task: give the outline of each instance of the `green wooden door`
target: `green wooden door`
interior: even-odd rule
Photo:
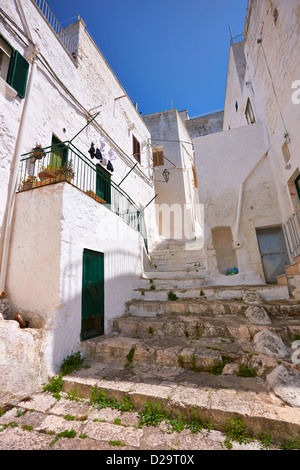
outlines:
[[[106,202],[106,204],[111,204],[111,176],[101,165],[97,164],[96,167],[96,195],[98,196]]]
[[[81,336],[83,340],[102,335],[104,334],[104,254],[97,252],[85,249],[83,255],[83,272],[82,295],[82,332]]]
[[[58,139],[53,135],[52,140],[51,152],[50,161],[50,165],[54,167],[57,169],[65,165],[66,165],[68,156],[68,149],[65,144],[64,144]]]

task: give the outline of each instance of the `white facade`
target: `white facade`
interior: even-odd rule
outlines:
[[[163,158],[159,165],[154,166],[154,175],[155,191],[158,195],[156,199],[156,209],[157,225],[160,236],[164,239],[191,240],[198,236],[203,236],[200,232],[200,211],[198,201],[198,194],[196,186],[193,142],[184,124],[185,116],[180,113],[175,109],[142,117],[151,131],[153,152],[158,151],[162,152]],[[166,184],[162,175],[164,170],[169,171],[169,180]]]
[[[62,43],[63,32],[58,38],[34,0],[16,1],[2,0],[0,13],[1,39],[26,58],[29,65],[26,95],[21,98],[4,75],[0,80],[0,122],[1,170],[0,174],[1,276],[1,292],[10,296],[15,307],[30,321],[30,326],[39,328],[43,337],[43,373],[52,374],[64,358],[79,346],[81,337],[81,302],[83,266],[83,250],[87,249],[104,254],[105,332],[109,332],[110,320],[124,312],[125,304],[143,271],[143,264],[148,258],[142,234],[116,214],[130,206],[142,210],[147,230],[147,240],[150,248],[156,237],[155,210],[154,203],[147,205],[155,197],[151,161],[150,133],[144,122],[87,31],[81,19],[65,29],[75,48],[73,55]],[[53,136],[62,142],[72,141],[72,149],[68,154],[75,163],[75,176],[71,183],[62,182],[17,193],[23,187],[20,179],[38,175],[39,168],[19,162],[37,143],[47,150],[50,157]],[[91,189],[95,192],[95,172],[90,172],[94,179],[87,178],[87,168],[99,162],[88,154],[92,141],[97,149],[104,142],[103,156],[109,158],[109,151],[113,152],[112,193],[112,211],[83,193]],[[133,137],[139,142],[140,155],[134,156]],[[122,196],[116,201],[113,194],[119,195],[118,186],[121,182]],[[49,164],[49,157],[39,163]]]

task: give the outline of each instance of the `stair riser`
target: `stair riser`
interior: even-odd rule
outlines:
[[[184,315],[194,314],[203,316],[210,315],[210,316],[223,315],[238,314],[244,312],[246,307],[242,305],[237,305],[225,306],[222,304],[209,304],[198,302],[189,302],[189,303],[177,301],[173,302],[153,302],[149,301],[149,302],[134,303],[134,302],[127,304],[127,310],[128,314],[137,316],[154,317],[158,315],[164,315],[168,314],[177,315],[175,314]]]
[[[121,335],[136,338],[156,339],[159,338],[177,338],[193,340],[197,340],[201,338],[211,338],[218,337],[227,338],[231,337],[230,332],[226,326],[217,325],[202,319],[197,319],[187,322],[178,320],[170,321],[155,321],[155,319],[144,320],[141,322],[134,320],[127,319],[125,320],[119,319],[114,322],[114,331]]]
[[[144,279],[139,282],[139,288],[141,289],[148,290],[152,284],[154,284],[157,290],[164,289],[168,291],[176,289],[188,289],[199,288],[205,286],[205,278],[199,278],[197,279],[175,280],[153,279],[153,283],[151,284],[148,279]]]
[[[118,364],[122,367],[129,367],[132,365],[141,365],[150,366],[148,365],[163,367],[181,367],[189,369],[194,366],[198,370],[208,370],[212,367],[217,366],[222,360],[220,352],[207,349],[200,350],[196,350],[193,348],[184,348],[180,347],[170,348],[165,350],[161,349],[156,349],[137,344],[134,353],[132,362],[129,363],[127,357],[129,351],[125,351],[121,349],[110,347],[98,348],[96,352],[90,354],[90,357],[95,361]]]
[[[142,294],[143,291],[134,291],[132,297],[134,299],[140,300],[141,299],[145,301],[168,301],[168,290],[164,290],[160,291],[156,289],[151,291],[147,291]],[[196,289],[187,289],[182,291],[180,290],[173,289],[172,292],[177,295],[178,299],[201,299],[200,292],[200,288]],[[215,295],[210,298],[215,299]]]

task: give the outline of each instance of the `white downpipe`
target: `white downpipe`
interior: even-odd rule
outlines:
[[[241,182],[239,192],[238,203],[236,221],[234,234],[233,249],[238,249],[242,247],[242,242],[240,239],[240,224],[242,207],[243,199],[244,187],[246,182],[249,177],[264,158],[268,155],[269,149],[264,153],[264,155],[263,156],[259,158]]]
[[[34,57],[32,61],[32,65],[29,80],[28,82],[26,96],[21,119],[13,160],[11,168],[11,178],[10,185],[8,190],[9,196],[4,227],[2,234],[2,257],[0,271],[0,297],[5,297],[5,289],[7,270],[10,241],[12,230],[14,206],[16,193],[16,189],[19,167],[21,155],[21,151],[26,123],[28,114],[30,98],[36,66],[36,58]]]

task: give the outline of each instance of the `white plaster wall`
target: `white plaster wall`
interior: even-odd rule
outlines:
[[[245,47],[246,69],[244,81],[242,88],[238,81],[233,58],[233,51],[230,52],[229,71],[225,111],[224,128],[243,126],[246,101],[250,98],[257,122],[264,122],[269,133],[272,170],[283,222],[296,210],[300,208],[299,201],[291,195],[288,183],[293,187],[293,181],[299,173],[300,160],[299,155],[300,137],[299,133],[300,117],[300,105],[293,104],[292,97],[295,90],[291,86],[295,81],[300,80],[300,67],[298,58],[300,54],[300,6],[298,0],[285,1],[253,0],[252,4],[249,27]],[[282,151],[286,133],[289,133],[290,168],[286,168],[286,164]],[[235,113],[234,104],[236,95],[239,99],[241,114]],[[274,19],[274,11],[276,7],[279,14],[276,25]]]
[[[30,328],[20,329],[19,324],[15,321],[4,320],[0,313],[0,387],[2,397],[7,393],[9,395],[20,396],[29,395],[37,390],[43,382],[41,374],[41,360],[40,356],[41,336],[37,330]]]
[[[30,325],[40,329],[42,333],[42,361],[44,373],[52,374],[56,372],[64,358],[80,345],[81,320],[82,260],[84,248],[104,253],[105,261],[105,332],[109,333],[112,319],[125,313],[125,302],[131,299],[133,288],[137,287],[139,279],[143,271],[143,241],[138,233],[117,216],[85,194],[67,183],[59,183],[49,186],[18,194],[16,200],[15,225],[12,240],[9,263],[8,289],[16,307],[30,321]]]
[[[78,65],[74,63],[31,0],[24,0],[22,4],[33,40],[37,45],[40,51],[37,70],[29,103],[29,117],[26,123],[25,132],[21,153],[28,153],[37,142],[44,147],[51,145],[52,133],[63,141],[70,140],[85,126],[93,113],[100,111],[100,114],[92,124],[74,140],[74,143],[89,160],[88,150],[92,140],[97,148],[100,144],[100,137],[104,136],[108,144],[115,152],[118,159],[113,162],[114,170],[112,180],[117,184],[125,177],[136,162],[132,155],[132,132],[142,144],[142,161],[122,184],[122,188],[126,191],[138,206],[145,206],[154,196],[150,163],[150,149],[147,144],[150,137],[150,133],[141,117],[133,105],[119,82],[89,35],[82,20],[77,22],[72,26],[79,40]],[[9,100],[0,94],[4,106],[0,108],[1,131],[4,144],[2,148],[1,161],[3,171],[0,177],[6,184],[1,187],[2,211],[5,209],[7,184],[12,151],[15,147],[22,104],[17,98]],[[22,52],[29,41],[25,34],[19,33],[20,39],[6,27],[0,16],[1,30],[14,47]],[[11,16],[13,21],[24,31],[24,27],[19,13],[16,8],[16,3],[9,0],[1,0],[1,7]],[[155,237],[155,210],[153,204],[146,211],[145,215],[150,237]],[[125,94],[127,96],[117,101],[113,99]],[[133,130],[129,130],[129,125],[133,125]]]
[[[157,223],[161,220],[161,234],[163,238],[190,239],[195,237],[195,219],[197,198],[193,186],[193,175],[192,170],[193,160],[193,150],[192,141],[176,108],[168,111],[157,113],[143,117],[152,134],[152,143],[153,147],[158,148],[163,147],[164,157],[164,166],[154,167],[154,173],[155,191],[158,195],[155,201],[156,205]],[[169,183],[165,183],[162,174],[166,167],[170,173]],[[174,219],[174,228],[170,225],[170,221]]]
[[[217,268],[216,253],[212,242],[211,231],[214,227],[230,227],[234,236],[236,224],[239,193],[241,183],[261,157],[265,155],[268,150],[268,141],[265,129],[262,124],[256,124],[194,139],[195,155],[197,170],[200,203],[204,203],[204,227],[205,245],[211,281],[215,284],[233,283],[238,284],[248,284],[263,283],[264,279],[260,256],[257,242],[255,228],[280,225],[282,221],[277,200],[277,195],[273,183],[269,156],[263,159],[245,181],[240,226],[240,232],[242,247],[236,251],[239,275],[230,277],[220,275]],[[223,170],[216,172],[216,167]]]

